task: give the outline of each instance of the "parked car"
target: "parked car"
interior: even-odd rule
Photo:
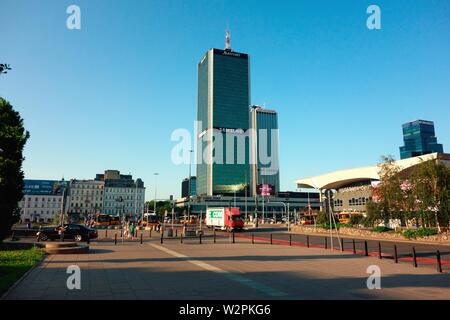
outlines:
[[[98,236],[97,230],[83,225],[75,224],[64,224],[64,239],[72,239],[78,242],[83,240],[92,239],[96,239]],[[55,228],[43,229],[36,234],[40,240],[44,241],[51,240],[60,240],[60,235],[59,233],[60,227]]]

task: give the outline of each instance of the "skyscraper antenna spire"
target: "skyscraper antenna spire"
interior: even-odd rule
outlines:
[[[230,51],[232,50],[230,44],[230,32],[228,28],[227,28],[226,32],[225,43],[225,49],[226,51]]]

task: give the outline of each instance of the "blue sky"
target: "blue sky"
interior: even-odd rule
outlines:
[[[420,118],[435,121],[438,140],[448,152],[450,144],[450,2],[437,0],[407,1],[352,0],[330,1],[258,1],[254,0],[226,1],[199,0],[123,1],[76,0],[42,1],[2,0],[0,4],[0,60],[11,64],[14,70],[0,78],[0,96],[9,100],[22,115],[31,137],[26,147],[24,168],[26,177],[35,179],[90,178],[106,169],[116,169],[143,179],[147,187],[147,198],[153,198],[154,172],[159,172],[157,197],[179,196],[181,179],[188,175],[188,165],[172,165],[170,154],[175,143],[170,140],[172,130],[183,127],[192,131],[196,116],[197,80],[197,63],[208,48],[224,48],[224,29],[230,26],[232,49],[251,54],[252,103],[278,110],[280,131],[280,166],[282,189],[295,190],[295,179],[339,169],[374,164],[385,154],[399,155],[398,147],[402,144],[401,123]],[[67,30],[66,25],[66,9],[71,3],[81,7],[81,30]],[[379,4],[382,14],[382,30],[368,30],[366,9],[371,4]]]

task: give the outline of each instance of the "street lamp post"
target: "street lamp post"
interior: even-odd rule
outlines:
[[[66,187],[64,182],[62,197],[61,207],[60,224],[62,227],[64,224],[64,215],[65,203],[66,191]]]
[[[156,208],[157,192],[157,176],[160,174],[158,173],[154,173],[155,179],[155,189],[154,204],[154,212],[156,215]]]
[[[191,173],[192,155],[193,151],[191,148],[189,151],[189,172],[188,189],[188,220],[190,220],[190,208],[191,190],[191,180],[192,178]]]
[[[118,196],[120,197],[116,198],[116,202],[120,203],[118,204],[118,208],[122,209],[119,212],[119,218],[123,226],[124,221],[123,217],[123,213],[124,209],[122,205],[123,201],[123,200],[122,196]]]

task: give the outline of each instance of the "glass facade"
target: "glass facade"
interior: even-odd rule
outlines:
[[[250,180],[249,153],[249,142],[245,135],[249,128],[249,114],[248,109],[250,102],[249,60],[248,55],[231,51],[227,51],[216,49],[210,49],[200,63],[198,70],[198,103],[197,118],[202,124],[198,129],[199,135],[197,161],[197,195],[233,194],[244,194]],[[211,148],[207,148],[208,142],[204,141],[204,132],[208,129],[217,131]],[[234,152],[227,155],[227,145],[234,148]],[[243,141],[244,148],[238,150],[238,140]],[[205,157],[214,161],[209,164],[204,163]]]
[[[278,141],[278,120],[277,113],[272,110],[268,110],[257,107],[253,107],[251,112],[256,112],[256,120],[257,140],[257,179],[256,183],[258,186],[267,184],[270,185],[273,193],[279,192],[279,164]]]
[[[430,121],[418,120],[416,121],[407,123],[403,125],[403,132],[404,146],[400,147],[400,153],[401,159],[404,159],[437,152],[443,153],[443,148],[442,144],[438,144],[435,134],[434,122]]]
[[[209,86],[208,75],[210,55],[207,53],[198,66],[198,96],[197,119],[199,123],[197,130],[197,135],[203,134],[208,128],[208,111],[209,107],[208,103],[209,91]],[[208,167],[203,158],[203,153],[208,143],[201,139],[198,139],[197,149],[197,166],[196,170],[197,176],[196,193],[203,195],[208,193],[207,185]]]
[[[190,196],[195,196],[196,194],[196,177],[194,176],[190,178],[192,179],[187,178],[182,181],[182,187],[181,196],[182,198]],[[189,187],[189,179],[190,181],[190,190]]]

